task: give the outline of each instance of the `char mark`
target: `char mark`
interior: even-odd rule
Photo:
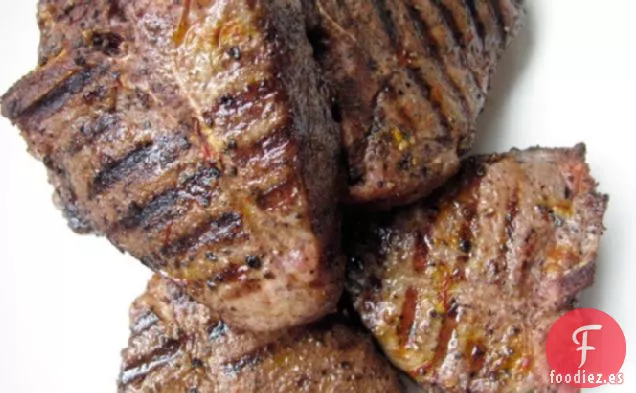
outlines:
[[[442,109],[442,105],[439,98],[434,94],[431,85],[422,76],[419,72],[409,68],[407,71],[410,78],[414,81],[421,91],[423,96],[431,105],[438,119],[446,137],[450,136],[452,128],[450,123],[447,118]]]
[[[252,121],[263,117],[268,109],[267,100],[274,96],[277,91],[277,82],[271,79],[267,79],[251,83],[236,94],[223,94],[209,112],[205,112],[203,116],[208,126],[213,125],[219,130],[234,131],[238,127],[247,127]]]
[[[240,145],[239,148],[233,151],[233,157],[237,166],[244,167],[248,165],[252,162],[257,162],[261,165],[266,166],[270,169],[277,165],[282,166],[286,165],[285,158],[286,160],[285,149],[291,138],[289,128],[285,126],[276,129],[256,142],[250,145]]]
[[[219,321],[219,322],[210,327],[209,333],[208,336],[208,341],[211,342],[215,341],[225,336],[230,332],[230,328],[222,321]]]
[[[95,77],[99,72],[98,68],[94,67],[88,67],[81,70],[75,70],[52,89],[38,98],[34,101],[20,102],[20,97],[13,98],[7,102],[3,102],[2,111],[4,116],[14,120],[22,117],[26,118],[36,116],[46,117],[58,111],[75,95],[82,91]]]
[[[466,47],[466,43],[462,35],[462,33],[451,11],[447,7],[441,0],[431,0],[432,4],[436,6],[439,11],[441,15],[445,25],[449,28],[454,39],[455,43],[462,47]]]
[[[179,238],[161,249],[161,256],[169,258],[176,257],[195,247],[207,244],[211,244],[234,240],[241,235],[242,225],[242,219],[239,213],[235,212],[227,212],[218,217],[213,218],[197,226],[194,231]]]
[[[240,373],[244,371],[252,368],[256,366],[261,363],[271,350],[271,344],[266,346],[252,351],[242,356],[236,360],[227,362],[221,365],[221,371],[225,374],[233,377],[237,377]]]
[[[169,221],[183,214],[186,210],[185,203],[194,201],[205,207],[209,206],[220,175],[220,170],[214,165],[210,163],[206,163],[199,166],[196,172],[177,187],[166,190],[156,195],[145,205],[140,205],[134,202],[129,207],[127,216],[120,221],[118,227],[128,230],[135,229],[140,227],[146,230],[164,225]]]
[[[397,329],[397,333],[399,340],[400,347],[403,348],[407,347],[411,338],[417,310],[417,306],[419,294],[417,290],[413,287],[409,287],[405,293],[405,297],[401,312]]]
[[[108,164],[94,177],[91,193],[91,197],[102,194],[115,184],[127,178],[137,172],[143,171],[150,172],[154,171],[157,167],[164,168],[175,161],[181,152],[190,148],[190,144],[185,136],[179,135],[174,136],[163,136],[159,138],[154,142],[148,141],[142,143],[137,146],[122,159]]]
[[[293,198],[295,189],[292,182],[285,182],[287,183],[278,184],[266,190],[258,195],[256,200],[260,209],[265,210],[273,210],[291,205]]]
[[[139,380],[142,380],[152,372],[169,364],[178,356],[178,350],[181,343],[177,340],[170,340],[164,345],[155,349],[150,353],[136,361],[134,361],[127,365],[126,369],[121,372],[120,379],[121,384],[126,385]]]
[[[159,322],[159,319],[155,313],[149,310],[148,312],[136,319],[134,323],[130,329],[133,334],[137,335],[147,330],[158,322]]]
[[[384,27],[386,33],[396,53],[398,52],[398,47],[399,41],[395,24],[392,19],[389,11],[384,0],[372,0],[375,9]]]
[[[74,154],[82,150],[83,147],[91,143],[101,135],[107,132],[115,129],[120,126],[121,121],[118,115],[109,113],[102,113],[97,118],[88,121],[82,125],[78,134],[74,135],[66,149],[70,154]]]
[[[432,229],[432,223],[428,222],[421,232],[417,233],[413,263],[413,268],[416,273],[423,273],[426,269],[429,263],[430,240],[430,236]]]
[[[418,85],[423,97],[427,99],[431,104],[445,132],[450,132],[450,125],[446,117],[442,112],[440,102],[433,97],[431,86],[428,83],[420,74],[411,68],[407,68],[407,72],[410,78]],[[397,56],[401,56],[403,51],[397,32],[395,23],[391,17],[391,13],[388,9],[384,0],[372,0],[379,17],[383,24],[386,33]]]
[[[486,43],[486,36],[484,23],[481,19],[477,10],[477,6],[475,3],[476,0],[466,0],[466,4],[467,4],[470,15],[475,24],[476,30],[479,37],[482,42]]]
[[[509,35],[507,30],[505,24],[504,18],[501,11],[501,7],[500,0],[489,0],[489,6],[494,21],[496,25],[499,30],[500,35],[502,39],[502,46],[509,40],[508,34]]]

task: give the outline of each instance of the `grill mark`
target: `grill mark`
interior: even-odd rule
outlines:
[[[215,341],[221,338],[226,336],[230,331],[230,329],[224,322],[220,321],[217,321],[219,322],[210,327],[210,329],[208,335],[208,341],[211,342]]]
[[[40,116],[45,117],[54,113],[61,109],[72,97],[82,91],[95,77],[99,73],[97,67],[91,67],[81,70],[76,70],[66,77],[56,86],[48,92],[29,104],[24,108],[19,108],[17,101],[7,103],[7,117],[14,119],[20,117],[27,118]]]
[[[142,333],[147,330],[151,327],[155,325],[159,320],[158,316],[152,311],[148,311],[148,312],[137,319],[130,329],[132,333],[137,335]]]
[[[165,190],[158,194],[152,197],[148,203],[142,206],[134,202],[129,206],[127,215],[118,223],[117,228],[122,228],[126,230],[136,229],[140,227],[147,230],[153,227],[158,227],[163,225],[169,221],[184,214],[186,210],[186,206],[178,206],[186,202],[195,201],[201,205],[206,206],[210,204],[213,193],[217,185],[217,181],[221,175],[219,169],[214,165],[209,163],[200,166],[198,170],[184,182],[176,187]]]
[[[477,10],[475,2],[477,0],[466,0],[467,7],[469,11],[471,18],[474,22],[479,39],[483,42],[484,48],[488,47],[487,46],[486,41],[486,36],[484,23],[481,19]]]
[[[432,230],[432,226],[429,222],[421,232],[417,235],[415,247],[415,253],[413,263],[413,268],[415,272],[419,274],[425,271],[429,264],[429,255],[431,243],[430,234]]]
[[[460,260],[468,261],[469,256],[472,249],[472,245],[474,241],[476,228],[475,226],[479,197],[478,193],[483,177],[478,174],[480,168],[470,168],[468,184],[461,194],[458,199],[461,203],[461,222],[458,234],[458,243],[460,250],[464,255],[460,256]],[[478,162],[476,165],[480,165]]]
[[[66,150],[71,155],[77,154],[80,151],[85,147],[91,145],[99,136],[115,129],[120,126],[121,119],[117,115],[110,113],[102,113],[100,116],[85,123],[80,128],[80,132],[73,136]]]
[[[438,9],[443,20],[443,23],[448,27],[455,42],[459,47],[464,48],[466,47],[465,39],[464,41],[461,30],[457,24],[453,15],[446,5],[440,0],[431,0],[431,3]]]
[[[457,327],[456,316],[458,305],[452,301],[449,301],[449,292],[452,281],[450,275],[446,269],[443,270],[442,289],[441,288],[444,313],[442,317],[442,324],[439,332],[436,349],[430,364],[431,368],[436,369],[440,367],[443,361],[453,334]]]
[[[503,258],[504,263],[503,270],[507,271],[510,264],[509,258],[511,257],[510,252],[512,249],[512,242],[514,241],[515,221],[519,211],[519,195],[520,189],[518,184],[515,185],[506,208],[506,214],[504,220],[505,223],[504,228],[505,235],[503,244],[501,244],[501,249],[505,251]]]
[[[409,287],[405,293],[405,297],[401,312],[397,329],[397,333],[399,340],[399,344],[401,348],[407,347],[411,339],[413,331],[413,327],[415,320],[417,308],[417,304],[419,293],[414,287]]]
[[[263,362],[265,357],[269,354],[273,346],[272,343],[266,346],[252,351],[242,356],[236,360],[224,363],[221,366],[221,372],[227,375],[234,377],[238,376],[239,373],[252,368]]]
[[[156,166],[164,167],[170,164],[176,160],[181,152],[189,149],[190,144],[185,136],[179,135],[174,136],[163,136],[158,138],[154,141],[146,141],[141,143],[121,159],[105,166],[94,178],[91,190],[90,198],[103,193],[115,184],[121,181],[135,173],[145,169],[149,170]]]
[[[258,195],[256,199],[258,207],[262,210],[273,210],[290,205],[293,201],[296,190],[292,182],[289,181],[284,183],[273,186]]]
[[[120,377],[121,383],[125,385],[129,384],[138,380],[143,379],[152,372],[167,365],[178,356],[178,350],[181,342],[177,340],[169,340],[166,344],[154,350],[150,353],[133,362],[129,363],[127,368],[122,373]]]
[[[440,97],[436,94],[431,86],[420,74],[409,68],[408,73],[410,77],[420,89],[424,97],[430,104],[439,121],[440,124],[444,132],[444,136],[447,137],[452,134],[452,127],[447,117],[443,111]]]
[[[207,284],[210,289],[214,289],[219,284],[230,283],[235,282],[245,277],[245,273],[247,273],[247,269],[242,265],[231,264],[219,272],[214,275],[214,277],[208,280]]]
[[[269,152],[282,149],[291,141],[289,129],[285,126],[276,129],[250,146],[239,145],[238,149],[234,150],[233,157],[235,162],[238,167],[244,167],[257,158],[265,158]],[[263,163],[270,162],[267,160],[257,160]],[[285,164],[282,161],[281,164]]]
[[[244,86],[240,92],[234,94],[228,93],[222,95],[215,106],[211,108],[209,112],[205,112],[203,115],[207,122],[212,124],[223,133],[244,129],[250,126],[251,122],[250,120],[261,119],[266,116],[266,111],[273,110],[271,105],[267,105],[267,100],[272,99],[277,93],[277,84],[275,80],[269,79],[256,81]]]
[[[500,44],[500,48],[503,48],[510,39],[509,34],[507,30],[505,25],[503,16],[501,12],[500,4],[499,0],[489,0],[488,2],[490,11],[496,25],[499,31],[500,36],[502,39]]]
[[[411,7],[412,9],[410,13],[411,18],[421,31],[427,43],[433,57],[438,63],[443,75],[457,97],[467,118],[469,117],[471,112],[469,103],[470,97],[469,89],[463,90],[461,85],[452,77],[444,59],[441,45],[436,40],[432,33],[431,27],[424,19],[421,14],[415,7]],[[432,0],[432,4],[436,6],[442,18],[442,22],[450,31],[455,45],[461,46],[464,50],[459,50],[459,58],[461,66],[467,71],[471,78],[470,82],[479,88],[478,82],[479,78],[475,71],[469,66],[466,52],[467,43],[465,43],[460,30],[452,14],[445,5],[438,0]]]
[[[372,0],[373,6],[376,11],[378,16],[384,27],[384,31],[387,35],[392,46],[392,48],[396,54],[399,53],[398,46],[398,40],[395,25],[393,21],[390,16],[390,12],[387,8],[384,0]]]
[[[462,92],[461,86],[451,77],[448,69],[445,64],[443,57],[441,48],[431,33],[431,28],[421,15],[419,11],[416,7],[409,3],[406,6],[409,18],[420,41],[423,49],[427,51],[435,62],[445,85],[450,87],[454,94],[458,99],[464,113],[468,117],[470,113],[467,93]],[[473,77],[476,80],[474,73],[471,69],[470,71]]]
[[[449,134],[451,129],[447,117],[442,113],[440,100],[433,94],[433,91],[427,81],[422,78],[420,74],[410,67],[405,69],[411,80],[418,86],[423,96],[430,104],[446,134]],[[389,38],[392,48],[398,58],[402,58],[404,53],[403,46],[399,41],[395,24],[391,17],[384,0],[373,0],[374,7],[384,27],[385,32]],[[412,120],[409,115],[405,118],[408,119],[412,129]]]
[[[171,258],[176,257],[197,246],[233,240],[240,235],[242,226],[242,219],[239,213],[235,212],[227,212],[218,217],[212,218],[194,228],[192,232],[178,238],[171,243],[163,247],[160,251],[160,255],[164,257]]]

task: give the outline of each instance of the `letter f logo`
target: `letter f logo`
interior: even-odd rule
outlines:
[[[603,325],[588,325],[581,327],[574,332],[572,336],[573,342],[577,345],[581,345],[577,349],[577,351],[581,351],[581,362],[578,368],[581,369],[586,362],[587,358],[587,352],[596,349],[596,348],[587,345],[588,343],[588,331],[593,330],[601,330]],[[577,337],[582,332],[582,339],[580,343]]]

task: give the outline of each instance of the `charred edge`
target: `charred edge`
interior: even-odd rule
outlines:
[[[179,238],[163,247],[160,252],[161,256],[169,258],[179,256],[197,245],[202,244],[219,243],[219,242],[232,240],[238,237],[242,224],[241,216],[236,212],[227,212],[217,218],[213,218],[197,226],[194,231]]]
[[[120,383],[126,385],[136,381],[144,379],[149,374],[155,370],[163,367],[169,364],[178,354],[178,350],[181,344],[180,340],[169,340],[166,344],[143,357],[130,363],[122,372],[120,376]]]
[[[178,216],[179,213],[177,205],[181,202],[194,200],[204,205],[208,203],[211,196],[212,190],[217,180],[220,176],[220,170],[212,164],[206,164],[200,168],[197,172],[178,187],[165,190],[159,194],[155,195],[146,205],[141,206],[136,203],[132,203],[129,207],[127,216],[120,221],[118,227],[128,230],[135,229],[139,227],[146,229],[156,226],[160,226],[170,220]]]
[[[164,137],[159,138],[155,143],[148,141],[142,143],[129,152],[123,159],[109,164],[98,173],[94,178],[91,192],[91,197],[101,194],[120,181],[130,176],[137,171],[151,168],[155,166],[164,167],[175,161],[181,152],[189,149],[190,144],[186,138],[180,134],[176,136]]]
[[[427,47],[430,54],[437,64],[444,83],[451,88],[456,97],[460,100],[464,113],[468,118],[469,112],[468,99],[467,95],[462,92],[458,83],[456,83],[454,79],[450,77],[448,69],[445,64],[440,46],[432,35],[430,27],[422,17],[419,10],[410,4],[408,4],[407,7],[409,17],[414,27],[414,29],[423,46]]]
[[[3,105],[3,114],[9,118],[15,120],[21,117],[30,117],[54,113],[61,109],[71,98],[72,96],[81,92],[84,88],[98,73],[96,66],[82,70],[78,70],[63,80],[60,84],[24,108],[20,108],[17,101],[9,101],[6,105]]]
[[[510,38],[507,30],[505,24],[504,18],[502,14],[501,9],[500,0],[488,0],[490,12],[497,27],[501,38],[500,48],[502,49],[506,44]]]
[[[399,340],[400,347],[405,348],[409,343],[411,337],[416,315],[419,292],[413,287],[409,287],[406,291],[397,329],[397,333]]]
[[[255,350],[244,355],[238,359],[233,361],[227,362],[221,365],[221,372],[227,375],[235,377],[239,374],[247,369],[250,369],[260,364],[269,353],[271,351],[272,345],[271,344],[264,347]]]
[[[484,23],[481,19],[477,10],[477,6],[474,2],[479,0],[466,0],[467,7],[470,14],[471,18],[474,22],[478,36],[483,43],[485,49],[486,45],[486,35],[485,31],[486,31]]]
[[[147,330],[156,324],[159,320],[158,316],[150,310],[148,312],[136,319],[134,323],[130,328],[130,329],[133,334],[140,334]]]
[[[239,145],[238,149],[234,150],[234,160],[239,167],[246,166],[253,159],[257,156],[264,156],[266,152],[281,149],[290,141],[290,131],[287,125],[276,129],[271,133],[265,136],[256,142],[249,146],[243,145]]]

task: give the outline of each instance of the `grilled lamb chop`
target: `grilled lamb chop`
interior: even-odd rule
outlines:
[[[597,193],[584,158],[584,147],[580,145],[572,149],[533,149],[474,158],[466,161],[460,174],[439,194],[408,208],[367,220],[358,219],[350,243],[351,267],[348,287],[365,325],[370,328],[391,360],[424,387],[447,392],[564,392],[566,387],[549,386],[545,344],[548,331],[557,318],[571,309],[578,292],[592,284],[607,196]]]
[[[321,393],[399,393],[400,387],[396,373],[375,349],[370,338],[335,320],[311,327],[256,334],[229,328],[204,306],[193,301],[174,284],[156,276],[150,282],[148,292],[135,301],[130,312],[131,319],[129,348],[123,352],[124,361],[119,383],[119,393],[232,393],[268,392]]]
[[[331,80],[335,94],[333,108],[335,119],[342,121],[342,141],[347,157],[350,202],[386,206],[409,203],[429,193],[454,174],[459,169],[459,159],[472,147],[476,120],[483,108],[491,77],[501,53],[518,31],[523,13],[521,0],[305,0],[309,16],[309,35],[314,47],[314,54]]]
[[[59,201],[73,228],[80,232],[95,231],[155,270],[180,282],[196,299],[220,311],[225,320],[252,330],[272,330],[316,320],[333,309],[342,289],[343,265],[338,249],[337,191],[338,127],[331,119],[327,96],[312,58],[300,1],[220,1],[184,0],[84,1],[42,0],[38,9],[41,29],[40,67],[19,81],[2,99],[2,113],[19,126],[33,154],[47,165]]]

